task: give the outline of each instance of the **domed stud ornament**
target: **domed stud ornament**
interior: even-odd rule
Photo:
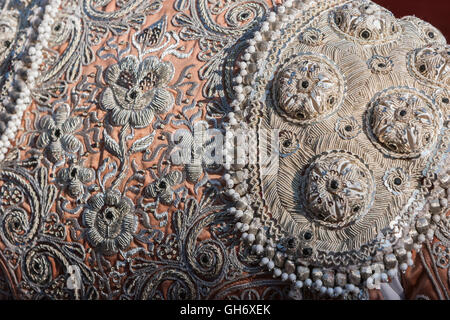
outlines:
[[[431,41],[412,27],[418,23],[397,19],[388,11],[370,1],[329,0],[304,2],[285,1],[282,10],[276,10],[255,34],[242,58],[239,75],[235,78],[237,97],[231,104],[233,111],[224,125],[229,135],[249,134],[251,143],[245,148],[227,149],[227,157],[232,157],[242,150],[253,162],[227,165],[224,176],[225,194],[232,203],[229,211],[235,218],[236,229],[243,233],[244,245],[250,244],[261,260],[260,265],[277,277],[292,284],[294,290],[311,290],[321,295],[336,298],[361,298],[367,296],[367,289],[375,289],[413,265],[411,250],[419,250],[423,244],[433,238],[435,228],[447,204],[433,188],[449,183],[441,171],[448,166],[447,153],[450,134],[444,120],[450,115],[443,99],[448,98],[448,88],[422,85],[414,86],[417,76],[399,65],[401,61],[408,61],[411,42],[420,46]],[[379,45],[393,42],[398,49],[380,54]],[[226,183],[231,177],[245,172],[245,178],[237,184]],[[431,51],[421,56],[427,62]],[[435,47],[444,45],[433,41]]]

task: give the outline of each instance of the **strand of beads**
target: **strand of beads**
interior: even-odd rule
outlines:
[[[46,7],[40,7],[35,9],[29,19],[30,25],[27,31],[28,40],[24,50],[24,55],[21,62],[16,64],[12,87],[9,92],[9,103],[6,103],[5,108],[12,114],[0,139],[0,161],[4,160],[12,141],[21,125],[23,114],[32,101],[31,92],[34,89],[36,80],[39,76],[39,68],[43,61],[43,55],[42,50],[46,47],[51,36],[51,28],[62,0],[47,0],[40,3]]]

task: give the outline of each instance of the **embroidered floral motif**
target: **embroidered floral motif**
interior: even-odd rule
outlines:
[[[324,223],[332,227],[342,226],[358,218],[366,212],[371,201],[373,192],[375,187],[371,173],[361,161],[352,155],[343,152],[341,153],[332,153],[319,157],[310,167],[307,174],[305,186],[305,198],[311,212],[319,222]]]
[[[377,55],[375,56],[374,56],[368,61],[368,65],[372,72],[378,74],[387,74],[392,71],[394,64],[391,58]]]
[[[106,70],[104,78],[108,86],[103,93],[101,99],[101,107],[110,112],[110,119],[112,124],[116,126],[122,126],[128,123],[135,128],[143,128],[149,125],[153,119],[155,113],[161,114],[169,111],[172,107],[174,103],[173,95],[166,89],[167,84],[172,80],[174,73],[173,63],[160,61],[157,57],[151,56],[145,59],[140,63],[135,56],[127,56]]]
[[[402,90],[398,92],[388,93],[384,94],[373,102],[373,107],[370,116],[370,130],[383,147],[394,153],[404,157],[414,157],[426,152],[434,143],[438,134],[437,131],[440,125],[438,115],[430,101],[419,95]]]
[[[47,115],[41,118],[39,125],[41,133],[37,140],[36,145],[39,148],[43,149],[47,158],[52,162],[58,162],[63,156],[63,152],[75,153],[82,148],[82,144],[73,134],[81,127],[81,119],[78,117],[70,117],[70,111],[68,105],[62,105],[55,110],[52,116]]]
[[[323,41],[325,37],[325,35],[320,29],[314,28],[307,28],[300,36],[300,41],[310,46],[318,46],[323,44]]]
[[[107,190],[106,193],[99,193],[93,196],[88,200],[88,204],[83,214],[83,219],[85,224],[88,228],[87,233],[87,239],[92,246],[106,255],[111,255],[118,252],[118,250],[127,248],[130,244],[137,226],[135,217],[133,211],[134,207],[132,202],[129,198],[122,196],[118,190]]]
[[[280,152],[282,156],[286,156],[291,154],[295,152],[295,151],[299,149],[299,142],[297,137],[293,132],[287,131],[282,131],[279,138]]]
[[[409,177],[406,173],[402,168],[392,168],[391,170],[387,171],[383,179],[385,185],[388,189],[391,192],[395,195],[400,195],[403,191],[407,189],[409,184]]]
[[[6,184],[0,187],[0,203],[5,206],[17,205],[18,204],[23,201],[24,197],[24,194],[17,188],[13,185]]]
[[[414,72],[420,76],[432,82],[442,84],[446,86],[450,86],[450,46],[436,45],[436,44],[417,50],[414,56],[413,66],[412,67]]]
[[[77,198],[83,193],[84,185],[90,182],[94,179],[94,170],[89,168],[85,168],[77,165],[72,165],[68,168],[61,169],[58,173],[57,177],[58,181],[63,187],[69,196],[73,198]]]
[[[386,41],[392,39],[400,34],[401,28],[395,17],[387,10],[373,3],[365,1],[355,1],[340,7],[333,12],[332,16],[332,25],[337,27],[337,29],[353,39],[355,39],[360,42],[365,43],[376,41]]]
[[[290,119],[298,123],[306,123],[312,121],[318,121],[333,112],[340,104],[343,98],[344,86],[344,82],[336,69],[324,59],[314,56],[304,56],[281,70],[278,74],[274,89],[274,93],[277,98],[278,104],[282,111],[288,115]]]
[[[342,139],[347,140],[349,140],[355,138],[361,131],[361,126],[356,120],[354,117],[345,117],[347,118],[342,118],[336,122],[336,131]]]
[[[174,171],[157,180],[145,188],[143,192],[145,197],[152,198],[157,198],[164,204],[168,205],[172,203],[174,195],[173,187],[181,182],[182,176],[181,171]]]

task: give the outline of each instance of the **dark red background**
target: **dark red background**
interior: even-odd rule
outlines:
[[[398,18],[409,15],[414,15],[430,23],[441,31],[449,43],[450,39],[450,0],[372,0],[391,11]]]

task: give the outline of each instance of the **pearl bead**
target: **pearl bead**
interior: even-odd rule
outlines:
[[[305,280],[304,283],[307,287],[310,287],[312,284],[312,280],[308,278],[308,279]]]
[[[291,282],[295,282],[297,277],[294,273],[290,273],[292,274],[289,274],[289,279]]]
[[[256,244],[255,251],[257,254],[260,254],[264,252],[264,247],[260,244],[258,244],[257,246]]]
[[[300,288],[299,289],[303,287],[303,282],[301,281],[296,281],[295,286],[296,288]]]
[[[265,257],[261,259],[261,264],[263,265],[267,265],[269,263],[269,259],[266,257]]]
[[[391,279],[395,277],[397,274],[397,270],[395,269],[392,269],[388,270],[388,275]]]
[[[282,272],[279,268],[275,268],[273,273],[275,277],[280,277],[282,273]]]
[[[267,265],[269,271],[273,269],[274,267],[275,266],[273,261],[269,261]]]
[[[418,238],[418,241],[421,243],[425,242],[426,239],[425,236],[426,235],[420,234]]]
[[[327,291],[327,293],[331,298],[334,294],[334,289],[332,288],[328,288]]]
[[[323,284],[321,280],[319,279],[317,279],[314,284],[316,288],[316,289],[320,289],[320,286],[321,288]]]

